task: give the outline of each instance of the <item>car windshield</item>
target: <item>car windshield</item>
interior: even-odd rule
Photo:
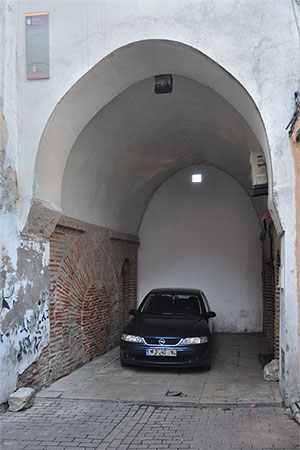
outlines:
[[[198,296],[194,296],[182,294],[151,294],[146,300],[141,309],[142,313],[158,315],[189,315],[198,316],[202,314],[202,310],[200,300]]]

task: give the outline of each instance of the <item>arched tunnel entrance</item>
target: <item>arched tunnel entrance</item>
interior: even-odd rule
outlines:
[[[243,87],[220,66],[196,50],[178,43],[165,41],[143,41],[120,49],[99,63],[74,85],[57,106],[50,118],[42,138],[36,163],[36,181],[32,205],[24,233],[50,238],[50,343],[34,368],[30,368],[21,376],[27,381],[37,371],[47,373],[47,382],[57,379],[117,344],[126,316],[125,311],[136,304],[136,285],[141,296],[150,288],[169,285],[199,287],[206,290],[217,313],[216,329],[225,332],[260,332],[272,329],[270,354],[274,350],[275,310],[273,306],[275,286],[268,276],[261,290],[262,259],[260,237],[266,247],[263,265],[272,262],[273,247],[280,244],[270,217],[261,220],[268,207],[267,194],[252,198],[249,177],[249,159],[252,152],[264,155],[268,170],[269,186],[272,182],[267,140],[262,121],[254,103]],[[155,75],[171,74],[173,79],[172,93],[160,95],[154,92]],[[203,183],[196,187],[190,183],[190,174],[195,170],[203,174]],[[269,197],[269,208],[275,220],[272,202]],[[136,249],[140,240],[139,260]]]

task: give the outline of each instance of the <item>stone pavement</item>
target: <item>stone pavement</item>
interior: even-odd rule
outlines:
[[[243,406],[203,407],[199,406],[145,405],[125,402],[57,399],[47,400],[38,399],[32,408],[20,413],[5,412],[2,416],[1,436],[2,440],[1,450],[136,450],[149,449],[160,450],[167,449],[180,450],[184,449],[197,450],[227,450],[231,449],[240,450],[290,450],[299,448],[299,427],[288,412],[278,406],[267,406],[257,407]]]
[[[262,337],[255,335],[216,335],[211,371],[137,368],[121,368],[117,348],[89,363],[38,393],[34,406],[26,411],[16,413],[6,412],[1,415],[1,450],[126,450],[161,449],[220,450],[267,450],[271,449],[290,450],[299,448],[299,428],[289,412],[282,407],[277,383],[264,381],[258,355],[263,351]]]
[[[263,350],[264,341],[260,335],[219,334],[215,336],[213,351],[212,369],[208,371],[196,369],[178,370],[162,368],[143,368],[135,367],[121,368],[119,358],[119,349],[117,348],[94,360],[67,376],[59,380],[38,394],[40,398],[91,399],[103,400],[152,401],[170,404],[190,403],[194,404],[242,404],[249,405],[253,403],[260,404],[281,404],[281,398],[278,387],[278,382],[268,382],[263,379],[263,373],[259,355]]]

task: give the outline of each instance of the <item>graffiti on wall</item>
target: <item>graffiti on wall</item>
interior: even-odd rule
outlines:
[[[6,375],[0,385],[0,403],[7,401],[8,395],[16,390],[18,376],[24,372],[32,363],[36,362],[43,350],[48,346],[50,341],[49,282],[48,266],[49,262],[49,243],[29,241],[15,242],[16,246],[11,243],[9,249],[4,247],[1,255],[0,272],[0,366],[5,368]]]
[[[21,362],[24,357],[28,357],[39,354],[40,350],[44,347],[43,342],[49,338],[49,291],[42,291],[37,302],[37,310],[35,311],[29,310],[19,323],[16,323],[8,332],[4,333],[0,332],[0,344],[4,344],[8,341],[13,342],[17,361]],[[3,308],[3,299],[7,300],[7,294],[2,295],[2,310]],[[11,309],[11,305],[14,306],[14,301],[10,304],[7,304],[6,309]],[[11,294],[8,298],[12,298],[13,294],[13,289]]]
[[[2,289],[1,296],[1,308],[0,315],[4,309],[10,310],[14,305],[15,304],[15,300],[13,299],[14,289],[15,288],[12,288],[10,293],[8,294],[6,293],[4,289]],[[12,305],[8,304],[12,302]]]
[[[3,310],[11,310],[15,303],[15,300],[13,296],[14,294],[15,288],[13,287],[7,290],[4,288],[1,289],[0,309],[0,316]],[[0,272],[5,271],[7,265],[3,264],[0,268]]]

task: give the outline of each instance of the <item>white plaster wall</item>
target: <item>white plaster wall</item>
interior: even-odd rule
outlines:
[[[202,289],[206,294],[217,316],[214,322],[216,331],[237,332],[262,332],[261,246],[259,236],[261,230],[258,219],[250,199],[240,184],[221,170],[208,166],[196,166],[184,169],[164,183],[155,193],[148,206],[139,231],[140,245],[138,253],[138,296],[139,302],[150,289],[158,287],[189,287]],[[195,185],[191,181],[191,173],[203,173],[203,182]]]
[[[18,374],[22,373],[28,366],[38,358],[42,351],[49,343],[49,299],[47,267],[49,262],[49,245],[45,242],[23,241],[20,237],[20,230],[19,213],[20,209],[18,183],[14,176],[18,169],[19,134],[18,123],[19,118],[17,81],[18,77],[17,60],[18,15],[16,2],[1,2],[0,7],[0,139],[0,365],[1,369],[0,386],[0,403],[7,401],[8,396],[16,389]]]
[[[275,158],[284,150],[289,150],[284,129],[290,118],[293,106],[293,92],[297,89],[299,58],[296,44],[298,37],[291,2],[286,0],[264,0],[242,0],[237,4],[235,0],[213,0],[209,2],[202,0],[167,0],[162,3],[158,0],[96,1],[49,1],[19,0],[18,5],[18,72],[18,106],[22,119],[19,123],[20,142],[19,147],[19,182],[21,190],[20,215],[23,226],[28,213],[34,180],[34,165],[39,143],[48,119],[58,102],[77,80],[104,57],[121,46],[143,39],[167,39],[184,43],[200,50],[220,64],[241,82],[248,91],[260,109]],[[49,10],[50,24],[50,80],[26,81],[25,64],[24,15],[27,12]],[[287,156],[278,169],[273,170],[277,189],[285,188],[292,166],[291,158]],[[68,114],[80,114],[80,111],[71,110]],[[63,135],[56,138],[63,139]]]

